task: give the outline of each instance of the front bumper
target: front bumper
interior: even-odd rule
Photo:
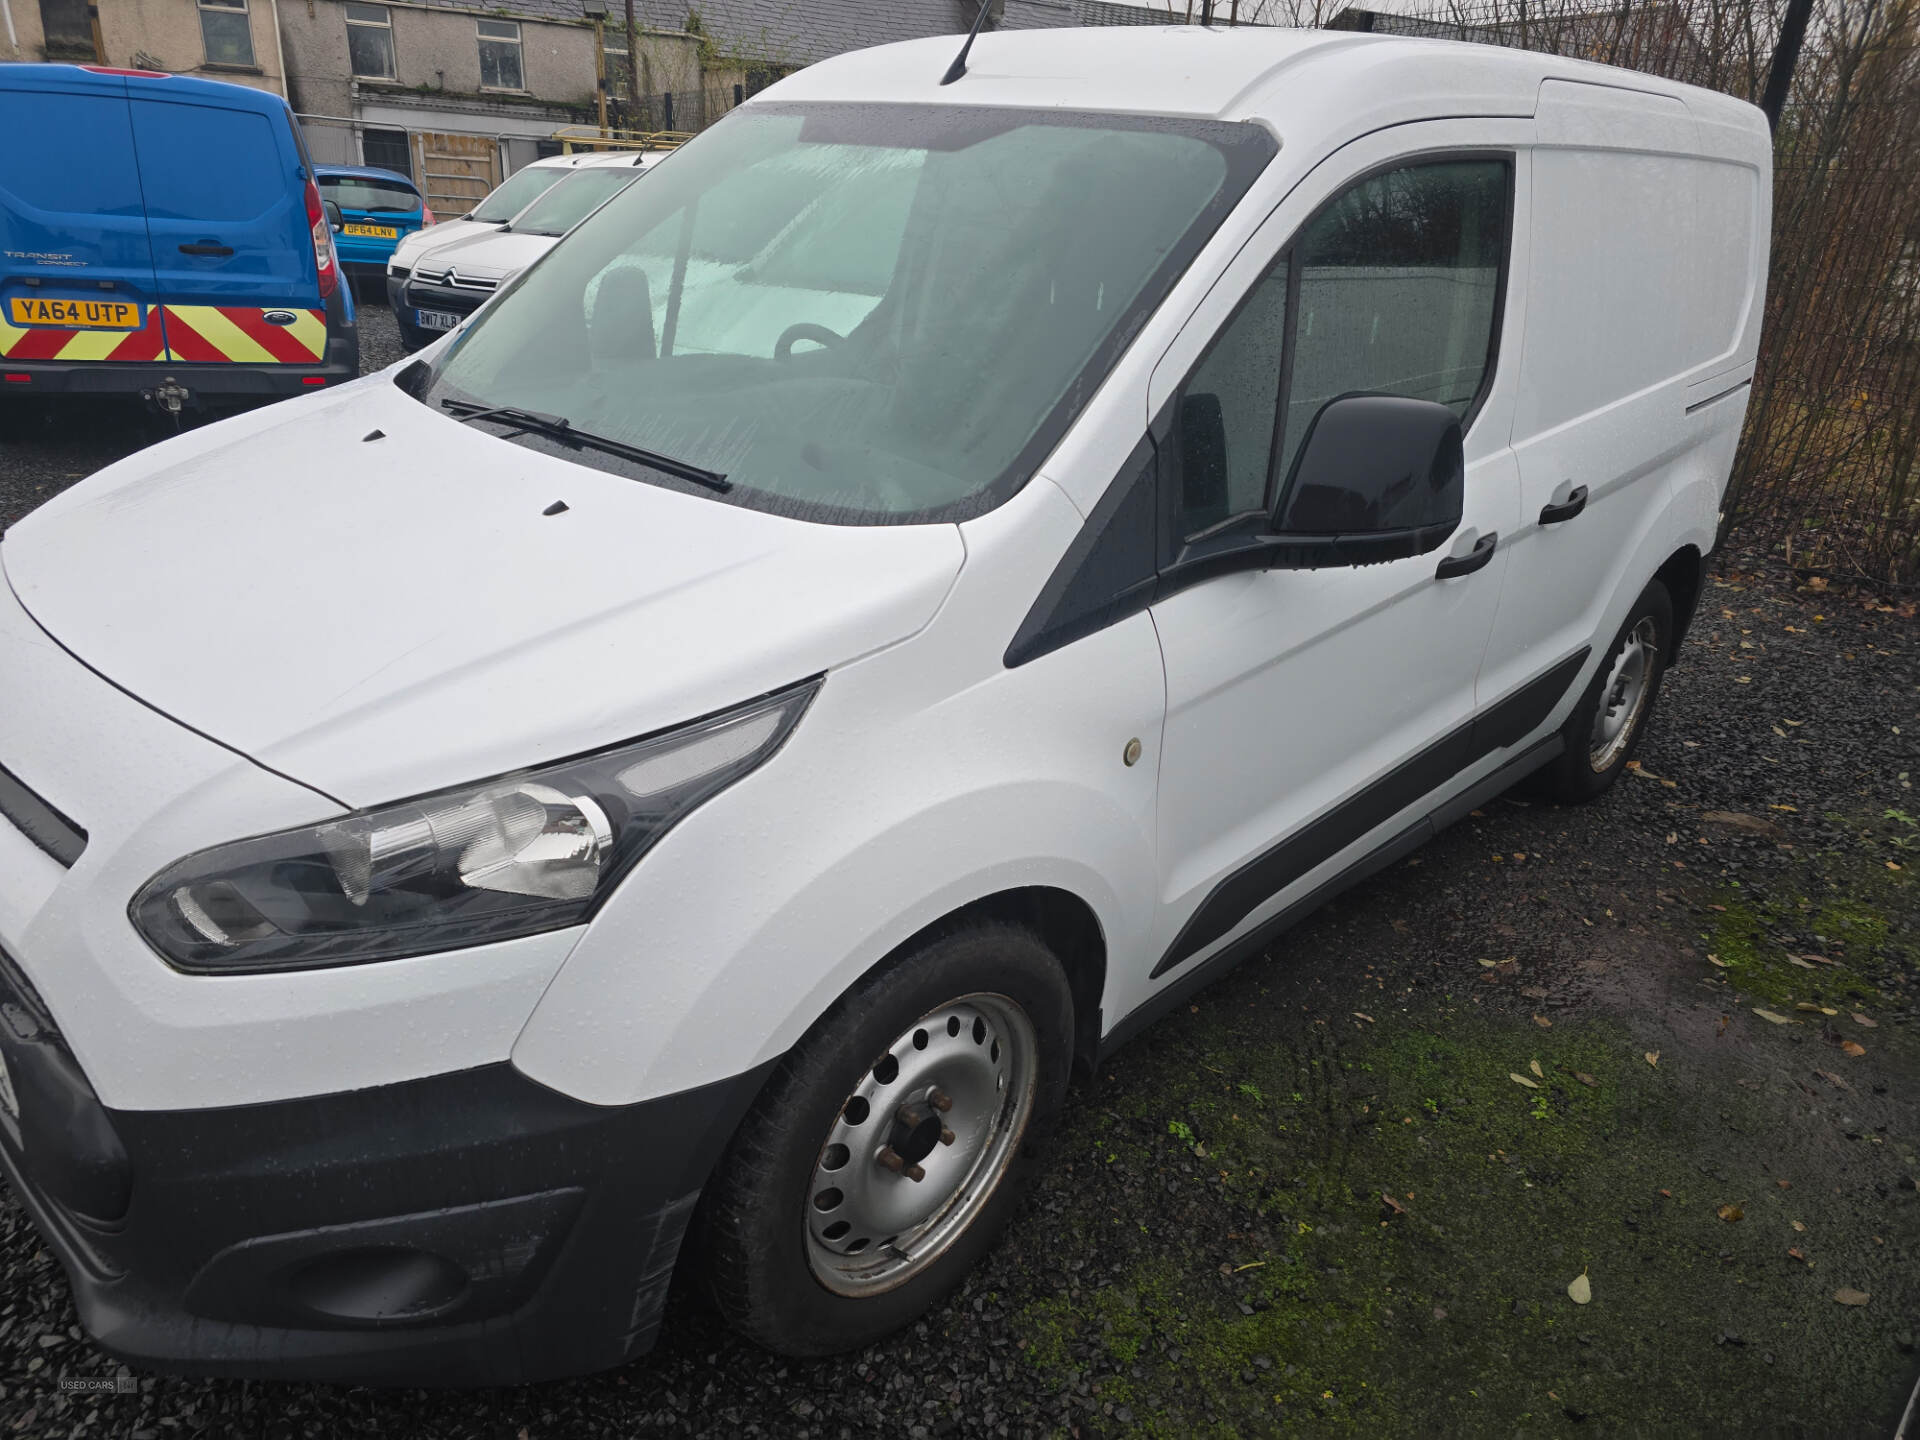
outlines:
[[[426,309],[459,315],[464,319],[492,297],[493,288],[484,289],[423,284],[410,278],[401,278],[389,273],[386,278],[388,301],[404,346],[409,352],[416,351],[440,338],[447,331],[426,329],[417,323],[416,310]]]
[[[379,1384],[498,1385],[584,1373],[619,1364],[652,1346],[685,1228],[710,1170],[771,1067],[672,1096],[619,1107],[592,1107],[531,1082],[507,1063],[346,1093],[219,1109],[112,1112],[100,1104],[26,977],[0,955],[0,1044],[20,1107],[18,1120],[0,1110],[0,1166],[68,1273],[83,1324],[105,1351],[132,1364],[183,1373]]]

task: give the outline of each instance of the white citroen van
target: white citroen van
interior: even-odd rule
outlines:
[[[94,475],[16,525],[0,546],[1,1156],[103,1348],[136,1363],[209,1372],[490,1384],[608,1367],[648,1348],[678,1264],[748,1336],[794,1355],[857,1347],[924,1311],[994,1239],[1073,1074],[1322,901],[1528,774],[1568,801],[1603,792],[1633,752],[1695,605],[1753,372],[1769,231],[1769,135],[1749,105],[1647,77],[1506,50],[1342,34],[1188,28],[986,34],[950,85],[954,40],[919,42],[828,60],[771,87],[594,214],[457,331],[402,368],[177,437]]]

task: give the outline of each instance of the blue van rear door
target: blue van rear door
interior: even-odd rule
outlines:
[[[164,80],[131,84],[130,106],[160,298],[165,308],[169,356],[188,363],[319,364],[325,357],[326,321],[305,207],[305,180],[288,118],[241,89],[229,105],[199,86],[168,99]]]
[[[13,137],[0,144],[0,359],[18,362],[154,361],[163,355],[164,340],[124,79],[58,66],[0,65],[0,136]]]

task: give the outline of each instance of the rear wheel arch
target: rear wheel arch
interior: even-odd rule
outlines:
[[[1664,561],[1653,577],[1664,585],[1672,602],[1673,616],[1673,631],[1669,646],[1668,665],[1672,664],[1686,635],[1704,585],[1704,559],[1700,550],[1690,544],[1682,547]]]

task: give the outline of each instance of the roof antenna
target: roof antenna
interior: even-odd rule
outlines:
[[[943,86],[953,83],[967,73],[966,61],[972,44],[979,33],[991,7],[991,0],[977,0],[978,8],[974,22],[959,53],[951,64],[939,83]]]

